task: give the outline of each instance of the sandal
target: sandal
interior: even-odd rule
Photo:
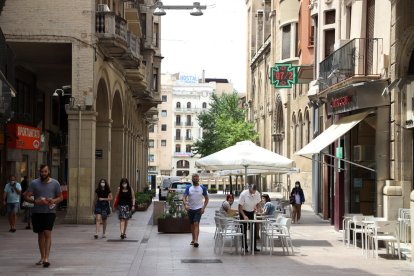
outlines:
[[[44,267],[46,268],[50,266],[50,263],[48,262],[44,262],[43,264],[43,268]]]
[[[94,239],[98,239],[98,235],[96,233],[94,236]]]
[[[194,242],[194,247],[198,248],[199,247],[199,243],[198,242]]]
[[[37,262],[36,265],[42,265],[43,263],[43,261],[41,260]]]
[[[194,241],[191,241],[190,245],[194,245]]]

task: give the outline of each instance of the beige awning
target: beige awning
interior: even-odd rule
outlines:
[[[319,153],[325,148],[342,136],[367,117],[370,112],[364,112],[344,117],[340,119],[323,132],[308,144],[301,149],[294,154],[296,155],[311,155]]]

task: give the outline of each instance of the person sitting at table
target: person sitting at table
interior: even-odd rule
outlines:
[[[253,220],[255,211],[260,209],[260,196],[257,190],[256,185],[250,183],[247,190],[245,190],[240,194],[238,207],[239,211],[240,219],[245,220]],[[246,223],[243,223],[243,228],[242,228],[244,236],[243,242],[245,250],[245,252],[248,252],[247,239],[247,227]],[[256,238],[254,238],[253,247],[255,251],[261,251],[256,248]],[[259,227],[254,227],[257,229]]]
[[[262,215],[267,216],[273,216],[276,209],[276,208],[271,201],[269,195],[267,194],[263,194],[262,197],[262,202],[264,203]]]
[[[220,212],[225,214],[231,217],[235,215],[237,212],[237,210],[233,209],[231,209],[231,207],[234,202],[234,196],[233,194],[229,194],[226,196],[226,200],[224,201],[223,202],[220,208]]]

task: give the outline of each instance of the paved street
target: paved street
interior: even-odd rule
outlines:
[[[120,243],[118,222],[115,216],[111,216],[107,239],[93,240],[94,225],[57,225],[53,233],[53,243],[50,261],[52,266],[46,269],[35,265],[39,258],[36,235],[29,230],[23,230],[25,225],[19,224],[17,233],[9,233],[5,217],[0,218],[1,226],[0,237],[2,244],[0,251],[0,275],[7,275],[181,275],[228,275],[232,274],[255,275],[414,275],[414,265],[405,260],[387,259],[382,254],[378,260],[363,256],[360,248],[348,248],[343,246],[340,233],[334,231],[332,227],[311,212],[309,207],[304,209],[302,224],[291,227],[295,252],[295,256],[284,256],[279,249],[272,257],[264,253],[253,256],[249,255],[243,256],[230,254],[229,251],[222,256],[213,254],[214,212],[223,200],[224,195],[213,195],[208,209],[201,222],[200,248],[194,248],[189,245],[191,239],[190,234],[159,234],[156,227],[148,224],[151,218],[151,209],[145,212],[136,213],[131,221],[126,241]],[[182,263],[186,259],[218,260],[223,263]]]

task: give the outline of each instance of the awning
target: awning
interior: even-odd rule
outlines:
[[[295,153],[295,155],[311,155],[319,153],[325,148],[342,136],[367,117],[370,112],[364,112],[344,117],[340,119],[323,132],[308,144],[300,150]]]

